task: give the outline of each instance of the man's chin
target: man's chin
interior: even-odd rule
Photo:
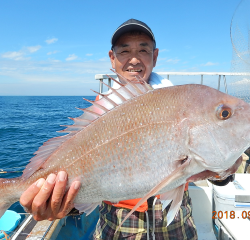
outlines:
[[[127,77],[125,78],[131,81],[134,81],[138,79],[138,78],[140,79],[144,79],[144,75],[143,73],[135,72],[126,72],[126,73],[122,75],[125,77]]]

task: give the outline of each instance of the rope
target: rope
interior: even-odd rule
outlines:
[[[0,231],[4,234],[4,238],[1,238],[1,240],[10,240],[10,236],[4,231],[2,230]]]
[[[4,232],[6,231],[1,230],[0,232],[2,232],[5,236],[5,237],[0,239],[1,240],[11,240],[10,236],[8,234],[12,234],[13,235],[18,231],[8,231]],[[23,235],[31,237],[34,236],[37,240],[37,238],[44,239],[48,239],[47,237],[41,236],[37,236],[36,234],[26,233],[21,233],[17,236],[19,236]],[[9,233],[7,234],[6,232],[7,232]]]
[[[13,170],[16,169],[24,168],[27,166],[22,166],[18,167],[14,167],[2,169],[0,169],[0,174],[13,173],[23,172],[23,170]]]
[[[5,168],[8,169],[21,168],[25,168],[26,166],[27,165],[23,166],[17,167]]]
[[[0,174],[13,173],[24,172],[22,171],[5,171],[1,169],[0,170]]]

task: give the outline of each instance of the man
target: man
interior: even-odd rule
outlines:
[[[100,218],[94,235],[94,239],[120,239],[124,238],[131,239],[169,239],[173,240],[182,239],[198,239],[191,212],[191,201],[187,191],[185,191],[181,207],[173,222],[166,228],[167,222],[166,216],[169,206],[162,212],[161,203],[157,197],[152,197],[135,211],[123,225],[115,235],[115,231],[121,220],[140,199],[122,201],[113,206],[110,202],[103,202],[100,208]],[[150,84],[155,88],[172,85],[169,81],[164,79],[152,72],[157,60],[159,49],[156,48],[156,42],[153,34],[150,28],[144,23],[138,20],[130,19],[117,28],[112,37],[112,48],[109,52],[111,63],[116,72],[129,80],[135,80],[136,75]],[[41,179],[28,188],[21,197],[20,202],[27,210],[33,214],[36,220],[63,218],[73,207],[73,201],[80,187],[80,182],[76,181],[72,184],[68,192],[64,195],[67,180],[67,176],[65,172],[60,172],[57,176],[53,173],[46,179]],[[206,178],[212,176],[216,177],[215,173],[206,171],[189,179],[189,181]],[[230,173],[235,172],[241,161],[240,158],[233,167],[222,177],[226,178]]]

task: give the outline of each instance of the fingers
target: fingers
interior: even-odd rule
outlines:
[[[34,219],[38,221],[46,219],[51,215],[51,210],[49,209],[47,209],[47,202],[51,195],[53,191],[55,185],[56,175],[54,174],[50,174],[46,180],[42,187],[38,193],[35,197],[32,204],[32,212]]]
[[[58,217],[61,218],[65,217],[70,211],[73,207],[74,207],[73,202],[75,198],[76,197],[81,185],[80,181],[75,181],[75,183],[74,181],[66,194],[65,194],[61,207],[59,214],[58,212]]]
[[[32,212],[32,204],[35,197],[39,192],[45,181],[45,179],[41,178],[31,185],[22,195],[20,199],[20,203],[24,208],[26,212]]]
[[[22,195],[20,199],[20,202],[24,207],[27,211],[33,214],[34,219],[38,221],[47,219],[48,220],[52,220],[65,217],[70,211],[73,207],[73,202],[80,188],[80,182],[78,181],[73,182],[70,187],[66,194],[65,193],[67,182],[67,173],[63,171],[60,171],[57,176],[54,174],[50,174],[47,179],[40,179],[35,183],[30,186]]]
[[[67,181],[67,176],[66,172],[60,171],[56,179],[56,183],[54,188],[52,196],[49,203],[49,207],[51,208],[52,214],[53,216],[57,216],[58,213],[61,207],[61,205],[65,192]]]
[[[50,201],[48,205],[47,212],[51,212],[50,216],[47,219],[49,220],[60,219],[65,217],[70,211],[74,206],[73,207],[73,202],[80,188],[80,182],[76,181],[72,183],[69,189],[66,193],[62,190],[66,188],[67,179],[66,178],[65,183],[58,181],[56,184],[53,194]]]

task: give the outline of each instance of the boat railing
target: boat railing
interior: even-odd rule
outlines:
[[[155,72],[158,74],[162,76],[166,76],[167,79],[171,80],[171,77],[169,76],[200,76],[200,84],[204,85],[204,76],[216,76],[218,77],[217,88],[219,91],[221,87],[221,80],[223,77],[225,92],[228,93],[226,76],[227,77],[230,76],[250,76],[250,73],[248,72]],[[114,74],[109,75],[103,74],[96,74],[95,77],[95,79],[100,81],[99,86],[99,92],[102,93],[103,91],[103,82],[104,80],[108,80],[108,85],[111,86],[111,78],[115,78],[118,76]]]

